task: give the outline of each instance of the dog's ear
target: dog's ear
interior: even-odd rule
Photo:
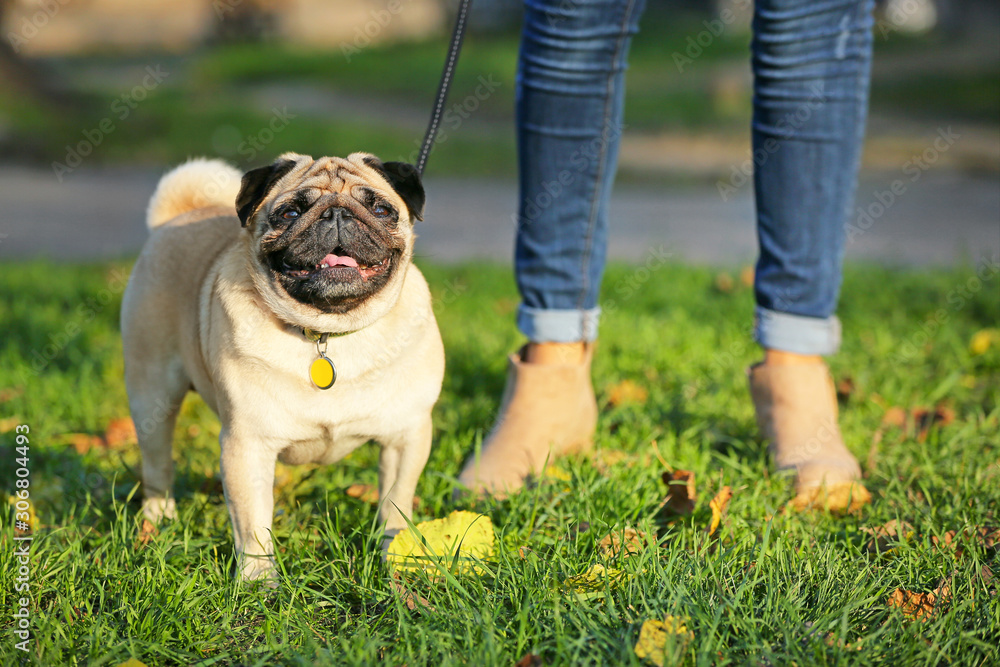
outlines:
[[[241,188],[237,196],[236,203],[237,214],[243,227],[247,226],[250,219],[273,185],[292,169],[296,165],[295,161],[286,159],[277,161],[270,165],[251,170],[242,177]]]
[[[402,162],[389,162],[383,163],[375,157],[366,157],[364,160],[366,164],[380,173],[390,184],[407,206],[411,219],[422,220],[425,198],[425,194],[420,177],[415,166]]]

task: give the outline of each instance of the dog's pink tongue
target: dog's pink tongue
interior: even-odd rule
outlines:
[[[344,266],[357,268],[358,264],[356,260],[349,256],[340,256],[329,254],[321,260],[321,264],[331,267],[340,266]]]

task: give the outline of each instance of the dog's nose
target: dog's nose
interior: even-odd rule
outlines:
[[[320,238],[325,239],[325,243],[332,243],[336,245],[354,235],[354,229],[357,223],[357,218],[346,208],[335,206],[331,206],[320,215],[320,219],[314,226],[315,234]]]

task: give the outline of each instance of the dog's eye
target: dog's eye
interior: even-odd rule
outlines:
[[[391,208],[383,204],[375,204],[371,209],[373,214],[378,217],[385,217],[390,216],[392,212]]]
[[[284,211],[281,215],[282,219],[291,220],[297,219],[300,215],[299,211],[293,208],[289,208]]]

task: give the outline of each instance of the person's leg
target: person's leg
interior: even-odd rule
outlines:
[[[758,0],[755,6],[753,45],[754,95],[753,138],[759,250],[755,281],[756,313],[755,338],[765,350],[765,361],[751,368],[750,383],[761,428],[768,440],[778,468],[795,471],[800,493],[813,493],[817,487],[849,484],[861,476],[857,462],[843,444],[837,424],[836,402],[823,357],[838,350],[841,328],[835,314],[840,285],[845,223],[852,207],[867,110],[873,25],[871,0]]]
[[[517,324],[530,343],[510,360],[507,385],[496,425],[484,443],[481,453],[473,453],[459,480],[472,489],[496,493],[515,489],[553,453],[558,454],[588,444],[596,423],[596,405],[588,373],[599,313],[597,298],[606,256],[608,199],[615,174],[622,119],[627,52],[645,0],[527,0],[517,77],[517,128],[520,188],[515,264],[518,287],[522,297]]]

